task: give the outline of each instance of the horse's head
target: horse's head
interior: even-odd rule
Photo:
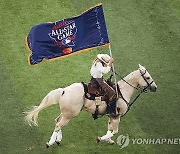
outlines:
[[[144,66],[143,66],[139,64],[139,68],[140,76],[138,81],[139,85],[140,86],[145,88],[143,90],[145,91],[150,90],[151,92],[155,92],[157,88],[157,86],[153,79],[149,73]]]

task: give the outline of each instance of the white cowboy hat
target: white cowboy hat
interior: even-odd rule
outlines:
[[[108,54],[99,54],[98,53],[97,58],[106,64],[108,64],[111,58]]]

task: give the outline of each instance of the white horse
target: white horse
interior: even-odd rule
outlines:
[[[55,142],[59,145],[62,139],[62,128],[67,125],[70,120],[79,115],[82,109],[92,113],[94,113],[96,109],[97,101],[87,100],[84,95],[84,88],[82,83],[75,83],[65,88],[60,88],[50,91],[45,97],[42,101],[39,106],[34,106],[31,110],[26,112],[25,120],[31,125],[32,124],[36,126],[38,125],[38,113],[42,110],[54,104],[59,103],[61,113],[55,120],[56,125],[49,142],[46,143],[47,147],[52,146]],[[114,117],[109,116],[108,129],[107,133],[103,136],[97,139],[98,142],[104,140],[111,144],[115,143],[111,138],[113,135],[118,133],[118,124],[119,126],[121,116],[127,112],[128,108],[128,104],[134,92],[135,88],[142,88],[149,89],[149,91],[156,92],[157,86],[148,72],[143,66],[139,65],[138,70],[134,71],[125,77],[124,79],[117,82],[123,97],[118,97],[117,105],[120,109],[118,116]],[[107,104],[103,101],[98,101],[99,109],[99,115],[105,115]]]

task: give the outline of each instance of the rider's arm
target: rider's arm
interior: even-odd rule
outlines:
[[[99,71],[103,73],[103,74],[107,74],[110,70],[112,68],[108,65],[107,67],[103,67],[102,63],[101,62],[97,62],[96,66],[98,70]]]

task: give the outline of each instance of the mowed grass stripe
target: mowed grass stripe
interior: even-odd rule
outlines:
[[[151,137],[157,138],[166,137],[178,137],[179,133],[177,119],[179,119],[179,108],[177,104],[179,99],[178,92],[179,94],[179,86],[175,86],[178,82],[179,66],[180,53],[179,55],[179,22],[175,13],[171,9],[168,3],[164,1],[120,1],[115,3],[118,5],[111,5],[112,1],[110,1],[108,5],[105,1],[105,10],[107,18],[106,18],[111,38],[112,44],[113,53],[116,55],[114,59],[122,59],[115,66],[124,74],[134,67],[136,64],[141,63],[145,65],[152,75],[157,83],[159,88],[156,94],[149,94],[142,97],[132,110],[138,121],[139,125],[142,129],[142,133],[146,133],[146,138]],[[173,146],[164,145],[160,147],[158,146],[153,146],[155,151],[163,151],[168,152],[172,151],[176,152],[178,149],[177,145]],[[126,127],[129,125],[121,125],[121,127]],[[167,112],[172,114],[167,116]],[[137,136],[135,132],[133,136]],[[142,137],[139,132],[139,137]],[[143,146],[147,148],[147,145]]]
[[[45,153],[43,146],[41,142],[42,138],[41,137],[38,133],[36,129],[33,129],[28,126],[24,122],[24,116],[22,113],[24,109],[24,106],[20,96],[15,86],[13,81],[9,78],[10,74],[6,69],[6,65],[5,67],[2,61],[4,60],[0,59],[0,85],[1,89],[0,94],[1,98],[0,105],[0,124],[1,122],[0,129],[0,134],[1,138],[0,143],[0,152],[5,154],[22,153],[27,153],[31,151],[38,153],[44,152]]]
[[[158,94],[150,94],[144,95],[122,121],[120,127],[120,132],[116,137],[121,134],[128,134],[132,137],[157,137],[161,136],[174,137],[179,134],[178,127],[178,121],[179,117],[178,110],[179,89],[177,85],[179,70],[177,69],[179,65],[177,61],[179,59],[178,54],[179,49],[178,40],[179,36],[178,21],[173,18],[171,10],[167,10],[168,4],[163,1],[137,1],[130,0],[112,1],[94,1],[70,0],[68,1],[47,1],[49,2],[39,1],[35,3],[28,1],[19,1],[15,3],[11,1],[1,3],[1,13],[7,15],[2,17],[3,23],[0,30],[2,35],[0,39],[3,43],[1,47],[1,51],[2,60],[1,69],[5,72],[1,80],[5,82],[4,78],[10,78],[3,85],[7,87],[3,92],[4,98],[9,97],[9,93],[13,94],[8,103],[15,101],[14,105],[21,104],[21,107],[16,110],[18,118],[13,120],[18,124],[14,123],[15,133],[19,136],[19,132],[24,129],[30,134],[22,134],[22,140],[17,140],[16,145],[22,145],[22,147],[11,147],[11,143],[4,144],[2,140],[3,153],[6,149],[11,153],[20,153],[32,145],[31,153],[73,153],[112,153],[159,153],[163,151],[166,153],[173,151],[174,153],[178,152],[177,146],[129,145],[127,148],[120,150],[117,145],[110,146],[105,143],[95,144],[95,136],[102,135],[106,132],[107,118],[105,117],[94,122],[90,114],[84,112],[78,117],[68,124],[63,131],[63,138],[62,147],[58,148],[54,147],[45,151],[44,144],[49,138],[54,127],[54,119],[59,113],[59,108],[55,106],[43,111],[39,116],[39,128],[30,128],[24,123],[22,112],[32,105],[38,105],[44,96],[51,90],[60,87],[64,87],[74,82],[89,81],[89,71],[92,61],[98,52],[108,52],[108,50],[101,48],[92,51],[79,54],[62,60],[50,62],[44,62],[34,67],[27,66],[27,57],[29,53],[26,49],[24,43],[24,39],[31,27],[36,24],[48,21],[54,21],[68,17],[72,17],[93,6],[100,2],[104,2],[105,14],[114,57],[117,70],[120,74],[125,75],[136,69],[138,63],[144,64],[150,72],[156,81],[159,87]],[[4,137],[7,133],[7,141],[13,141],[19,137],[14,136],[12,139],[9,132],[13,129],[4,127],[1,133]],[[3,110],[4,115],[2,120],[6,121],[6,126],[9,123]],[[172,83],[172,86],[168,87],[170,91],[165,88]],[[14,26],[13,30],[10,27],[12,22]],[[166,111],[170,105],[171,109]],[[2,108],[7,108],[3,104]],[[13,112],[13,108],[8,111]],[[171,34],[168,33],[170,28]],[[24,142],[25,138],[28,141]]]
[[[121,20],[117,20],[121,15],[120,13],[118,18],[117,14],[120,10],[115,9],[116,7],[120,7],[120,5],[113,5],[109,4],[111,3],[110,1],[108,5],[107,2],[103,2],[105,10],[105,14],[107,18],[106,19],[109,31],[110,36],[115,33],[116,33],[115,37],[123,37],[119,32],[117,33],[118,32],[114,29],[114,23],[119,26],[121,26]],[[141,129],[141,127],[133,117],[130,117],[130,119],[125,119],[132,122],[126,122],[129,124],[125,125],[127,124],[122,123],[126,121],[122,120],[124,121],[121,123],[120,129],[120,133],[118,134],[124,134],[129,133],[131,136],[133,131],[134,133],[138,131],[134,136],[137,136],[137,134],[144,136],[144,132]],[[122,68],[124,65],[124,64],[120,66],[118,64],[122,63],[125,61],[121,58],[120,59],[121,53],[120,49],[118,50],[113,50],[114,58],[117,59],[115,66],[118,66]],[[148,148],[148,151],[154,151],[151,147],[151,145],[147,146],[142,145],[139,147],[134,147],[135,149],[138,148],[144,148],[146,152],[147,150]],[[81,5],[85,4],[88,6],[92,6],[96,4],[93,2],[88,2],[88,3],[80,1]],[[117,42],[113,41],[114,39],[114,34],[111,41],[113,46],[114,43],[116,45],[111,47],[113,48],[116,48],[120,45],[117,45]],[[78,11],[82,10],[82,7],[79,5],[75,5]],[[127,125],[129,125],[133,126],[129,128],[129,126],[127,129]],[[117,153],[119,149],[115,149],[115,150]],[[123,61],[119,62],[119,59],[123,60]],[[127,73],[130,73],[130,70],[128,70]],[[133,2],[131,5],[131,7],[133,6]],[[135,70],[138,66],[136,65],[136,68],[134,68]],[[135,8],[133,8],[129,9],[131,10]],[[115,14],[117,18],[113,18],[115,17]],[[122,8],[124,5],[121,5]],[[125,35],[127,34],[122,33]],[[135,13],[134,17],[136,15]],[[121,3],[122,4],[122,0]],[[109,27],[110,25],[110,29]],[[103,50],[102,51],[103,53]],[[117,55],[119,56],[116,56]]]
[[[69,14],[71,13],[65,10],[70,6],[68,1],[62,3],[60,12],[57,17],[55,15],[59,5],[57,1],[55,6],[49,10],[52,16],[48,18],[49,14],[46,10],[46,6],[50,6],[50,3],[43,3],[42,1],[38,2],[32,3],[28,1],[19,1],[15,3],[12,1],[5,1],[1,3],[1,12],[2,16],[1,29],[1,42],[3,42],[1,48],[1,81],[0,81],[2,90],[1,91],[1,108],[2,114],[1,118],[2,124],[1,134],[2,134],[1,140],[1,144],[0,153],[26,153],[30,152],[35,153],[55,153],[56,149],[50,149],[48,152],[45,148],[45,144],[48,139],[50,135],[43,141],[44,134],[36,128],[32,128],[25,124],[24,120],[24,116],[22,112],[27,110],[31,106],[39,103],[44,96],[52,87],[51,87],[44,93],[38,89],[38,84],[42,85],[47,83],[42,83],[38,82],[47,74],[41,74],[41,71],[45,73],[44,68],[30,67],[27,63],[27,56],[31,53],[26,50],[25,43],[25,37],[28,33],[30,29],[34,24],[38,24],[43,22],[59,20],[61,15],[64,17],[65,12]],[[36,103],[34,99],[31,98],[35,97],[36,98],[40,93],[41,95]],[[34,90],[35,91],[34,95],[30,92]],[[40,87],[42,89],[46,89],[46,87]],[[36,18],[37,15],[40,18]],[[44,18],[42,19],[41,14]],[[53,130],[53,127],[50,129]],[[51,75],[51,71],[49,75]],[[55,83],[57,87],[57,83]]]

